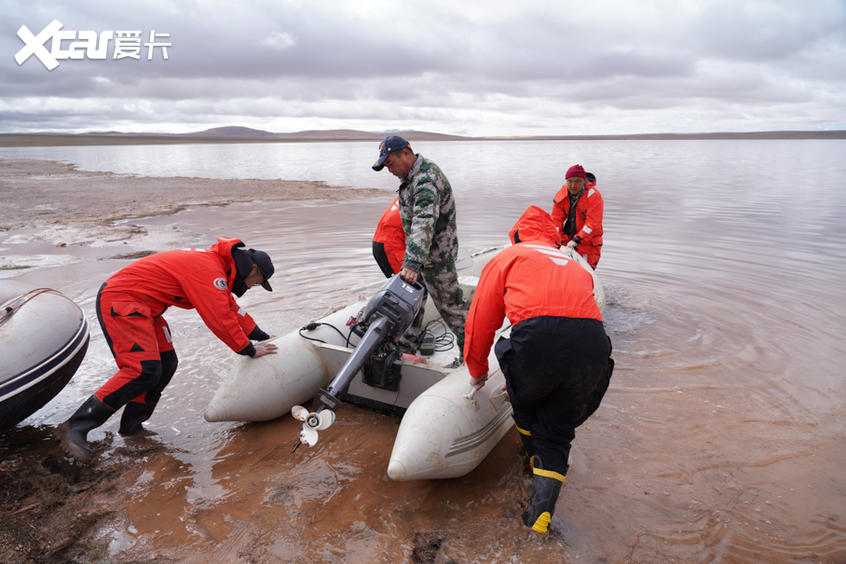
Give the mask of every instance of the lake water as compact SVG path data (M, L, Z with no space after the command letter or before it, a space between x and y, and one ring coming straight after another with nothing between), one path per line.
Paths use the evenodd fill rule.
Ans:
M512 531L498 530L496 550L455 545L453 556L459 560L540 561L552 554L564 561L846 561L846 343L846 140L711 140L701 141L420 142L414 148L440 165L455 188L461 246L468 251L505 243L508 230L528 204L549 208L567 167L577 162L596 174L605 203L605 244L598 271L610 300L605 320L617 365L609 392L597 414L577 432L571 469L553 521L563 535L550 546L507 540ZM352 298L356 289L381 278L370 256L370 235L397 182L388 172L372 172L376 143L282 143L278 144L3 148L0 157L65 160L85 169L140 175L322 180L335 185L386 189L384 201L241 204L140 220L155 239L129 241L130 248L204 246L224 231L269 252L278 266L273 295L249 292L244 301L262 326L282 335ZM209 469L207 461L263 433L253 427L204 423L201 414L231 354L207 332L194 312L168 312L180 356L180 370L150 425L184 465L170 480L189 475L193 484L173 518L175 529L222 487L237 489ZM99 283L124 263L100 260L115 252L95 245L50 250L33 231L0 233L1 248L75 255L76 262L27 271L16 278L52 282L81 304L93 322L93 302ZM72 384L26 424L57 424L111 373L111 360L95 321L90 352ZM364 530L387 556L399 532L364 518ZM428 519L447 528L457 513L448 501ZM333 543L305 534L301 551ZM348 488L362 488L376 477L360 476ZM188 533L175 537L214 552ZM380 512L397 501L385 499L373 506ZM368 415L356 415L357 425L366 426ZM345 526L344 515L335 515L334 525ZM269 560L283 554L268 548Z

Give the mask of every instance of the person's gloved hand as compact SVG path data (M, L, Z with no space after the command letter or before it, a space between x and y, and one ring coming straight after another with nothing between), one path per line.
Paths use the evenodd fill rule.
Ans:
M570 240L566 245L567 248L571 249L575 249L578 243L574 240Z

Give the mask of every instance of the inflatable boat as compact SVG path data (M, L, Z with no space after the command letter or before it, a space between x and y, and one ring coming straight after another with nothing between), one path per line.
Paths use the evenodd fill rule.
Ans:
M58 291L48 288L41 288L16 281L0 280L0 371L0 431L10 428L40 409L62 390L77 370L87 350L89 339L89 327L85 315L78 305Z
M490 370L488 383L479 390L472 390L466 365L453 368L448 366L459 354L453 334L447 330L432 302L428 299L424 311L424 322L434 343L432 355L411 360L391 359L390 368L374 363L359 370L339 396L341 400L361 406L402 416L387 469L388 476L394 480L407 480L460 477L472 471L496 445L511 426L511 407L502 391L505 380L492 350L489 359ZM301 406L316 397L315 404L328 394L322 388L328 385L333 392L334 378L350 368L359 345L369 334L361 335L349 329L350 321L361 315L370 302L361 301L348 306L273 341L278 347L278 353L256 359L238 358L206 408L204 416L209 421L261 421L274 419L292 412L307 428L309 411ZM457 268L465 299L471 300L480 274L488 260L500 251L501 247L484 250L460 260ZM562 256L575 260L594 277L596 299L602 309L605 295L600 282L583 258L568 249L560 249ZM329 434L331 421L321 426L316 411L311 413L314 428ZM505 321L495 338L509 335L510 325Z

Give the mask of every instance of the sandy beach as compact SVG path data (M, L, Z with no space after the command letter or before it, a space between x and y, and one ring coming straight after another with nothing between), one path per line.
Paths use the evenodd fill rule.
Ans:
M331 186L321 182L280 180L248 179L227 180L202 178L176 177L159 178L77 170L73 165L54 161L25 159L0 159L0 204L4 208L0 220L0 231L33 225L83 223L114 227L114 223L121 220L174 213L191 206L217 206L240 202L283 200L319 200L340 201L380 195L384 191Z

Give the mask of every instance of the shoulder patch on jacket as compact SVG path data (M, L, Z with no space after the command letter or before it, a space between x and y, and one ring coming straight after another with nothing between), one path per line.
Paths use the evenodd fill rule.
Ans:
M222 277L217 277L213 282L213 284L217 289L222 290L226 290L227 288L227 283L226 279Z
M595 189L591 188L587 194L587 198L588 197L592 196L595 192Z

